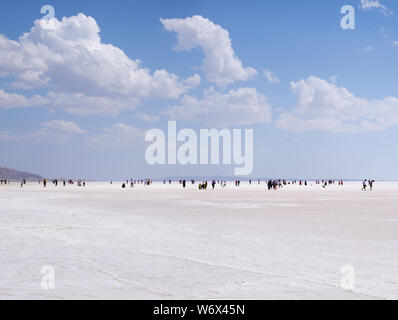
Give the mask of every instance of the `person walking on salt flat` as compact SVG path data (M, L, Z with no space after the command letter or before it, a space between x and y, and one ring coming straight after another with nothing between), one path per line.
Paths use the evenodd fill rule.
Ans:
M363 182L363 186L362 190L365 191L366 191L367 186L367 182L366 178Z

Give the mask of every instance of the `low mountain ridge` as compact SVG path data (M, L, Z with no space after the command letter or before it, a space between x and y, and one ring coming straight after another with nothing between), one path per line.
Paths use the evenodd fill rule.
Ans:
M0 180L21 181L19 180L25 179L29 181L36 181L44 179L39 175L21 171L14 169L4 167L0 167Z

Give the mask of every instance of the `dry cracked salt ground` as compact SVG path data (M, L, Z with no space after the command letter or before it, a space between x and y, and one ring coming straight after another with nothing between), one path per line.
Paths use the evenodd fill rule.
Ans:
M398 183L379 182L373 192L361 192L361 183L353 182L342 187L334 186L323 190L318 184L306 187L292 186L276 191L265 191L265 185L243 185L237 189L231 183L224 189L201 191L190 185L184 190L176 184L172 185L155 184L150 187L139 185L134 188L121 189L119 183L89 183L84 189L73 186L49 186L45 189L37 184L29 184L21 189L17 184L0 187L0 299L274 299L398 299ZM345 265L352 265L355 271L355 291L347 291L340 288L341 268ZM55 270L55 290L41 290L42 265L52 265Z

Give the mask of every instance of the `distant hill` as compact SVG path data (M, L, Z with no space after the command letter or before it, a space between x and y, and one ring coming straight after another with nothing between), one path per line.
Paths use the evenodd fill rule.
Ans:
M29 173L20 171L13 169L2 167L0 167L0 179L3 179L13 181L19 181L23 179L25 179L29 181L37 181L43 179L42 177L36 174Z

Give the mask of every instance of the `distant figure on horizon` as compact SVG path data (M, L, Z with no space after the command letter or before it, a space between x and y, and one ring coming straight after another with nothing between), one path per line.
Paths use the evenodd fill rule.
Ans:
M367 185L367 181L366 178L363 182L363 184L362 191L366 191Z

